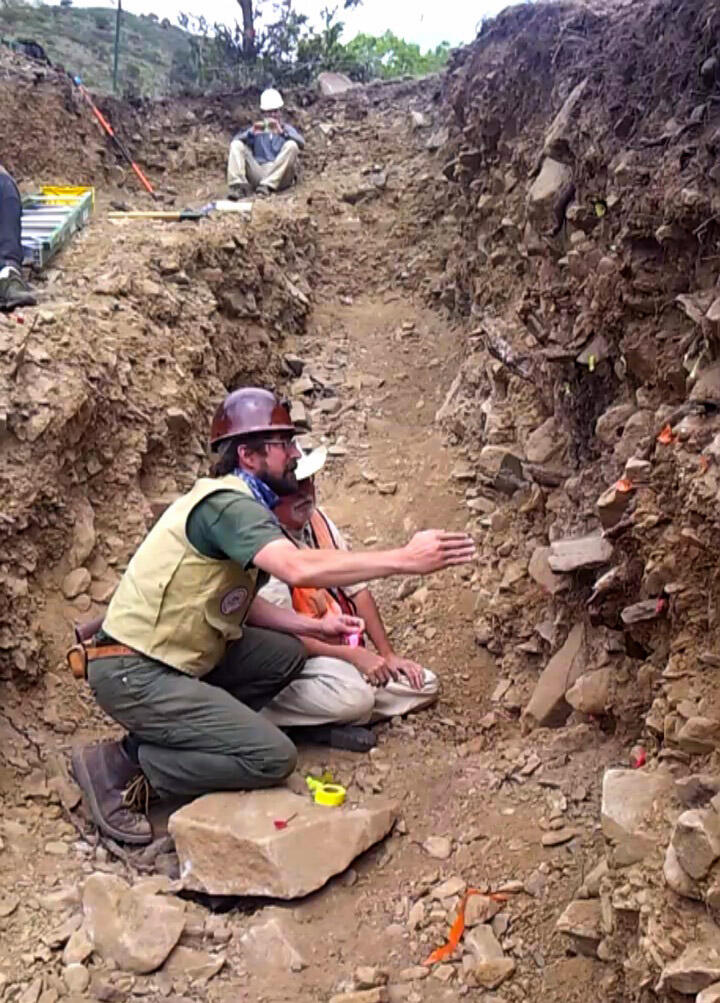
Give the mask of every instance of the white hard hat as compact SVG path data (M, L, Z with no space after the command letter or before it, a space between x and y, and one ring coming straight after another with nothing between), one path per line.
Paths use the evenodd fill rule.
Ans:
M279 91L273 88L268 88L262 92L260 99L260 109L265 112L275 111L283 107L284 104L283 99Z
M301 455L297 462L295 473L298 482L305 480L313 476L321 470L325 464L327 457L327 448L324 446L320 446L308 452L301 451Z

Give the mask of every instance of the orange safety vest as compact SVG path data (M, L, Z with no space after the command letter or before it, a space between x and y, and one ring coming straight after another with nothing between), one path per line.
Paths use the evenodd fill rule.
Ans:
M318 619L329 613L357 616L357 612L354 602L341 588L294 587L292 591L292 604L296 612ZM315 545L320 549L339 549L326 519L320 511L316 509L310 518L310 527Z

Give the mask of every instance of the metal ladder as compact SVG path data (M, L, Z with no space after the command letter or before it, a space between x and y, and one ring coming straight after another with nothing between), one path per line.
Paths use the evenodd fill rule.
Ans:
M89 187L68 187L44 186L39 193L27 196L23 200L23 208L21 220L21 239L25 263L41 271L56 253L69 242L73 235L89 221L94 205L94 189Z

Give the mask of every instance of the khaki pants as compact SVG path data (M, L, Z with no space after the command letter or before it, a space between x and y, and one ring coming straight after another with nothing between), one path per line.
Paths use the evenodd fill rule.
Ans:
M283 689L260 711L261 715L278 727L286 728L340 723L364 725L425 708L437 699L439 684L436 676L426 668L423 689L415 690L406 682L390 682L387 686L375 688L368 684L354 666L344 660L327 657L314 657L307 660L301 673Z
M274 191L283 190L291 185L295 177L299 148L296 142L287 140L275 160L264 164L259 164L246 144L240 140L233 140L230 146L228 159L227 180L229 186L246 183L254 189L261 185Z

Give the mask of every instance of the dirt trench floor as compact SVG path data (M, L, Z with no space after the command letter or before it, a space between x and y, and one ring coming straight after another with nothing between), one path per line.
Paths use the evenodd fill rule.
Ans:
M470 568L435 576L420 593L395 579L375 588L397 649L436 670L442 681L441 701L431 711L378 728L379 745L370 757L319 749L302 749L299 772L328 767L356 801L375 791L399 800L401 821L393 834L319 892L295 903L242 902L217 919L206 901L187 904L193 917L182 943L224 950L226 966L204 987L162 973L128 978L90 961L92 984L84 994L73 994L62 984L58 927L78 911L78 890L87 874L104 869L134 881L140 872L132 857L99 840L80 809L66 810L57 779L71 744L113 734L114 726L97 711L85 690L72 682L58 662L69 628L61 599L50 581L42 622L56 642L58 666L34 692L7 688L0 744L6 757L0 769L0 999L33 1003L59 998L321 1001L348 983L358 965L376 965L388 971L393 985L400 971L419 964L447 935L458 898L435 899L431 891L447 878L458 877L469 887L509 893L494 929L517 970L495 994L463 984L458 964L444 965L425 978L394 986L392 998L417 1002L468 999L570 1001L612 997L612 971L595 960L567 956L554 922L600 857L599 786L604 766L622 760L619 746L592 724L523 736L519 721L492 701L498 680L491 656L473 642L476 603L483 603ZM407 129L403 108L358 130L338 163L278 200L260 205L250 226L260 231L269 214L310 214L318 242L314 304L306 334L287 338L283 346L342 385L342 410L314 432L337 447L318 483L320 500L357 546L391 545L424 527L464 528L467 518L463 483L451 477L459 458L444 443L433 421L460 363L464 332L414 298L396 278L407 249L402 243L403 185L409 170L434 169L418 151L404 161L387 137ZM290 918L306 968L294 973L270 958L266 967L246 961L238 940L265 908L280 906ZM109 196L102 194L96 222L62 257L63 285L82 289L92 269L127 252L112 246L117 229L101 217ZM348 167L390 161L389 189L364 209L340 202L333 213L326 212L329 191L342 187ZM430 856L423 845L429 836L447 836L452 850L444 860ZM480 563L499 545L490 528L478 542ZM212 187L199 183L187 188L188 199L213 193ZM163 225L144 222L149 248ZM556 845L543 845L542 837L560 831ZM523 540L507 539L508 546L523 554ZM45 290L45 307L59 295Z

